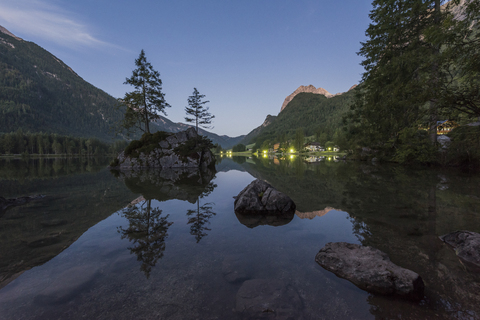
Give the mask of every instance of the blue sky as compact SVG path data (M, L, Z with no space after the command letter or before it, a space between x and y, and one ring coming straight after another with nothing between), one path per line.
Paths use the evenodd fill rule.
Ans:
M0 0L0 24L16 35L28 41L32 41L49 51L75 70L82 78L117 98L122 96L132 88L122 84L134 68L134 62L141 50L145 50L148 61L160 72L167 101L172 107L167 110L168 118L175 122L184 122L186 102L194 87L210 101L208 105L215 116L212 132L222 135L236 136L247 133L261 124L268 114L277 115L285 98L301 85L312 85L326 89L331 93L344 92L360 81L363 69L359 64L362 59L355 54L360 48L360 41L365 41L365 31L370 21L368 17L372 0L169 0L106 1L102 0Z

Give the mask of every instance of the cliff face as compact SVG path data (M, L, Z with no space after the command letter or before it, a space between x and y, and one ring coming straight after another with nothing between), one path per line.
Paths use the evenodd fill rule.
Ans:
M284 110L284 109L288 104L297 94L302 93L308 93L321 94L328 98L329 98L343 94L343 93L332 94L330 93L326 90L320 87L318 88L314 88L316 87L312 85L304 86L302 85L296 89L293 93L286 97L282 105L280 112ZM349 90L349 91L355 88L358 85L353 85Z

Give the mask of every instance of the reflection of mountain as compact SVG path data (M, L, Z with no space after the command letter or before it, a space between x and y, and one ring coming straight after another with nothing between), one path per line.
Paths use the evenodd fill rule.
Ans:
M242 164L253 176L266 180L276 188L291 197L297 205L297 210L309 213L301 215L309 216L318 213L322 214L329 208L340 208L349 213L354 232L363 245L369 245L386 252L394 263L419 273L425 282L427 299L424 306L410 306L406 308L400 303L392 303L391 299L373 295L369 300L372 306L371 311L378 318L396 319L401 318L415 319L430 318L434 309L439 318L449 319L480 318L480 275L468 272L456 256L454 251L439 240L438 236L457 230L480 231L480 217L477 212L480 202L480 176L465 176L453 171L429 169L414 170L392 165L375 166L363 163L323 162L316 164L308 164L301 161L280 160L278 165L274 165L271 159L257 159L255 166L248 163Z
M294 217L293 213L289 214L269 215L254 215L250 214L246 215L235 212L236 216L240 223L241 223L249 228L254 228L263 225L267 225L276 227L286 225L292 221Z
M8 209L0 219L0 289L22 272L31 268L45 263L60 253L91 227L126 205L134 196L125 186L121 184L105 169L106 163L90 166L93 173L89 173L85 166L79 165L80 159L65 160L61 159L61 163L55 160L49 161L33 161L28 163L16 164L12 161L7 165L12 170L6 180L0 177L0 195L6 198L39 194L47 195L43 199ZM22 177L26 172L39 172L40 179L30 178L27 183L23 180L8 177ZM60 171L54 169L60 167ZM46 174L50 171L50 177Z
M216 168L217 172L227 172L231 170L244 171L246 171L244 167L240 163L236 162L234 158L233 157L221 156L222 157L218 156L216 158ZM237 158L239 157L234 157Z
M147 169L126 171L112 171L123 180L125 184L132 192L143 195L146 200L155 199L159 201L166 201L172 199L186 200L192 203L196 203L198 197L207 192L211 192L215 186L211 181L215 176L216 171L209 169L201 170L190 168L151 168Z
M310 219L310 220L316 217L321 217L323 216L332 210L341 211L335 208L327 207L323 210L319 210L310 212L304 212L296 211L295 214L301 219Z

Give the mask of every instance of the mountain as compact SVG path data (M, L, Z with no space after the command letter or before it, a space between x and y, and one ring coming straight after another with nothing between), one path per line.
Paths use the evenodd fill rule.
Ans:
M240 142L241 143L246 145L248 144L256 137L269 125L276 119L276 116L268 115L267 116L262 125L254 129L245 136L244 137Z
M259 142L267 140L276 141L278 137L284 134L288 137L293 138L297 129L302 128L306 137L318 133L327 135L328 139L332 139L336 131L342 127L342 118L345 112L348 111L354 96L354 90L329 98L321 94L309 93L300 93L296 95L283 111L281 111L273 123L264 128L260 134L250 142Z
M311 85L305 86L302 85L296 89L293 93L286 97L282 105L280 112L284 110L284 109L288 104L297 94L302 93L308 93L321 94L328 98L334 97L343 94L343 93L332 94L330 93L326 90L320 87L318 88L310 84ZM355 88L356 84L349 89L349 91Z
M25 132L43 132L82 137L96 137L104 141L110 142L113 136L110 130L110 126L121 119L124 113L114 108L117 103L116 99L85 81L69 67L59 59L33 42L28 42L16 36L1 26L0 31L0 115L0 133L12 132L21 129Z
M114 107L119 103L115 98L85 81L68 66L59 59L33 42L29 42L17 37L0 25L0 134L20 130L27 132L42 132L88 138L95 137L106 142L111 142L114 137L111 127L124 117L124 112ZM152 131L160 130L174 132L185 130L190 126L180 123L175 123L162 116L153 126ZM224 148L229 148L239 142L244 136L236 137L221 136L202 130L200 132L210 138L214 143L218 143Z
M206 136L215 144L217 143L225 149L228 149L237 144L246 136L242 135L237 137L231 137L224 135L221 136L214 133L209 132L199 127L199 134ZM183 131L189 128L194 126L186 124L180 123L175 123L164 117L160 115L160 119L154 122L154 123L158 130L170 132L176 132Z
M278 116L274 116L268 115L263 124L246 135L242 143L247 144L255 142L262 142L266 140L277 141L280 135L285 134L292 138L298 128L302 128L306 136L325 133L330 140L336 131L342 126L342 116L348 109L354 95L354 90L358 85L352 86L348 91L343 93L331 94L326 90L322 88L316 88L312 85L306 86L302 85L291 94L286 97Z

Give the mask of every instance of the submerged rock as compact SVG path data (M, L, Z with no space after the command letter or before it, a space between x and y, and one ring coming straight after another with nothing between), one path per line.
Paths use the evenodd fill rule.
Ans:
M410 270L402 268L391 262L387 254L375 248L342 242L331 243L326 244L319 252L316 256L315 261L325 269L334 273L340 277L350 281L358 287L369 292L386 295L395 295L415 300L419 300L423 298L424 290L424 284L422 278L416 273Z
M236 300L236 311L242 314L249 319L301 319L301 311L304 307L301 299L297 292L293 287L285 285L283 281L278 280L256 279L252 279L244 282L237 293Z
M457 231L441 236L440 239L454 248L456 254L465 264L470 271L480 272L480 234L478 233L467 231Z
M292 218L296 208L295 203L286 195L278 191L265 181L257 179L251 183L239 193L234 202L234 212L246 215L251 214L262 214L266 215L273 214L291 214Z

